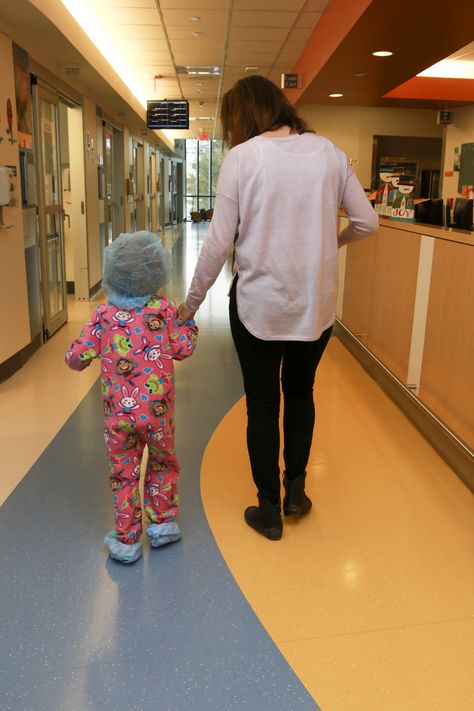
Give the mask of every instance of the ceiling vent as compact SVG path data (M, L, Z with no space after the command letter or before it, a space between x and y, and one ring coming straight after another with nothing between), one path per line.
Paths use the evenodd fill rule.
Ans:
M80 74L81 66L78 64L65 64L64 67L65 74L69 76L77 76Z

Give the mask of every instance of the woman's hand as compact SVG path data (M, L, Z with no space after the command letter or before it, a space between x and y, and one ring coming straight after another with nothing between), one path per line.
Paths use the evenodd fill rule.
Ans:
M178 308L178 317L181 322L183 322L190 319L193 319L196 312L192 312L186 309L185 305L183 302Z

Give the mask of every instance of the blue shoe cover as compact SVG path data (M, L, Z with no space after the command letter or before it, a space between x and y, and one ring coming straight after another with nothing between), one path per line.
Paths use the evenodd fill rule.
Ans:
M126 564L133 563L141 556L143 545L141 540L131 544L125 544L120 541L115 530L112 530L105 536L104 541L110 552L112 558Z
M152 547L156 548L169 543L175 542L181 538L181 531L176 521L172 521L159 524L153 523L148 527L147 532L151 542Z

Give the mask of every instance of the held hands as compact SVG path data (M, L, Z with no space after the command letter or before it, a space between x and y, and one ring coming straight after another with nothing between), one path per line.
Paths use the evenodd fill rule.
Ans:
M184 303L182 303L178 308L178 318L180 322L183 322L190 319L193 319L196 312L194 311L192 312L187 310Z

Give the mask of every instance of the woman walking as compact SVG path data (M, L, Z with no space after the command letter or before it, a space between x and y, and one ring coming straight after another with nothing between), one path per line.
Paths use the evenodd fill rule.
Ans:
M282 536L279 457L280 449L279 417L281 384L284 401L283 427L284 489L283 511L286 516L296 517L309 512L312 503L305 493L306 468L312 441L315 418L313 387L316 369L330 337L334 321L337 289L338 247L377 231L378 219L343 152L327 139L313 133L278 88L266 78L255 75L239 80L223 98L221 113L224 140L232 147L223 162L218 181L213 218L202 248L188 294L180 309L182 320L193 317L217 277L235 243L235 274L230 293L230 321L232 334L242 370L248 415L247 442L252 474L257 489L258 505L245 509L245 521L268 539L277 540ZM344 209L351 223L337 235L337 219L340 206Z

